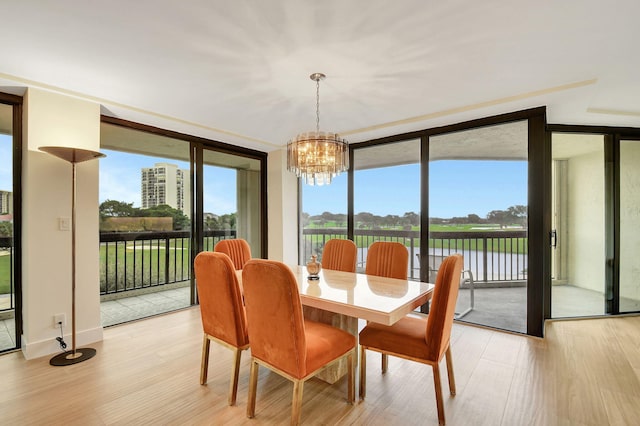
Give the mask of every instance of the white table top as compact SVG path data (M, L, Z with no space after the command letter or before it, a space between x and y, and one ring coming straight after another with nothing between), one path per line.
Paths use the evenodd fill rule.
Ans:
M319 274L320 280L307 280L308 274L305 266L289 265L297 279L299 291L303 305L309 306L382 324L391 325L430 299L434 288L433 284L407 280L403 280L323 269Z

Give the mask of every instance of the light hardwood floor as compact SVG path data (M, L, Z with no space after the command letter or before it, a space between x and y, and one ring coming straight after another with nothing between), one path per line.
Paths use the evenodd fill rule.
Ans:
M249 371L249 354L243 352L237 406L226 405L232 352L212 343L208 386L198 385L202 337L198 307L106 329L103 342L91 346L99 351L95 358L74 366L50 367L47 358L25 361L20 352L0 356L0 425L139 425L148 424L213 425L234 424L243 425L285 424L289 423L292 383L261 367L255 419L246 419L247 390ZM458 324L453 325L452 346L458 395L451 397L444 379L445 405L448 425L640 425L640 316L591 320L561 321L547 323L545 339L532 338ZM390 357L388 374L380 375L378 354L368 353L367 399L353 406L346 404L346 380L342 379L332 386L313 378L305 385L302 413L303 424L388 425L438 424L430 367ZM447 378L443 361L441 367L442 377Z

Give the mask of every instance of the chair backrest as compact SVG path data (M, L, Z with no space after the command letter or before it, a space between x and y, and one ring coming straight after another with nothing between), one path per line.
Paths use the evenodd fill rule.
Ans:
M330 239L325 245L322 254L321 262L323 269L327 269L348 272L356 272L357 252L357 247L353 241L346 239Z
M390 278L407 279L408 271L408 250L403 244L396 242L386 242L376 241L368 249L365 270L365 274L380 276Z
M241 270L247 261L251 259L251 252L250 247L246 240L242 239L226 239L218 242L214 247L214 252L221 252L227 254L231 259L236 270Z
M194 261L194 267L199 301L204 332L236 347L244 346L249 343L247 329L245 311L235 269L231 260L225 253L201 252L196 257Z
M247 262L243 270L243 284L252 356L257 358L296 378L300 378L306 376L306 340L303 313L296 279L289 267L278 261L254 259Z
M433 295L428 316L426 328L426 340L430 349L429 358L434 361L439 361L448 347L458 294L463 263L463 258L461 254L454 254L444 259L438 271Z

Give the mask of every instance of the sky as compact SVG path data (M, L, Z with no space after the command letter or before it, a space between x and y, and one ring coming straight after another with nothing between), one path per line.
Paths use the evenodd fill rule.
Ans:
M506 210L510 205L527 205L527 161L500 161L442 160L430 163L429 190L430 216L444 218L474 214L484 217L492 210ZM419 164L408 165L357 171L354 178L355 189L354 212L369 212L378 216L395 215L401 216L408 212L419 212ZM100 203L108 199L132 203L136 207L140 207L140 168L153 167L156 162L170 162L188 170L188 163L108 150L102 150L107 156L100 160ZM234 169L207 166L204 174L205 188L204 211L219 215L236 212L236 178ZM347 174L343 173L334 179L331 185L313 186L303 185L303 211L313 216L327 211L334 213L347 213ZM0 190L11 190L11 166L5 161L11 157L11 137L0 134Z
M157 163L164 163L175 164L179 168L188 170L190 165L186 162L143 155L141 155L102 149L102 153L106 154L105 158L100 159L100 186L99 201L113 200L133 203L134 207L141 207L141 168L152 167ZM232 213L237 210L236 187L236 172L232 169L210 166L204 168L204 212L220 215Z
M510 205L527 205L527 161L513 161L461 160L451 161L441 160L430 163L429 190L429 213L431 217L449 218L474 214L484 217L492 210L506 210ZM393 215L403 216L407 211L419 213L420 175L420 168L417 164L356 171L354 178L354 213L367 212L380 216ZM327 211L334 213L347 213L347 182L346 173L336 177L330 186L303 186L303 211L313 216Z

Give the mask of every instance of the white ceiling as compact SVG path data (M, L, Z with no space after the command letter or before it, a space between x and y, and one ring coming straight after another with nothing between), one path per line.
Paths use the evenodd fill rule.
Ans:
M640 57L638 53L640 0L483 0L395 0L339 1L275 0L231 1L87 0L2 1L0 65L0 91L21 94L28 85L99 102L104 114L269 152L282 146L297 133L315 129L315 83L308 78L313 71L327 74L320 87L321 130L336 131L353 143L547 104L550 123L640 127Z

